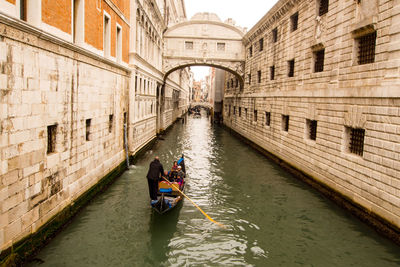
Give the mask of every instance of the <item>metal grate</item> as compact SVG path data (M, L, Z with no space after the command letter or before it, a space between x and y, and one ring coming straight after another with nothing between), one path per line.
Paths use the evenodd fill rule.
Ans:
M109 116L109 130L108 128L110 134L112 131L113 125L114 115L112 114L110 115Z
M57 125L49 125L51 126L47 126L47 137L48 141L47 148L47 154L55 152L56 140L56 135Z
M321 16L327 13L328 11L329 4L329 0L320 0L319 11L319 16Z
M289 61L288 62L288 77L294 77L294 59Z
M273 80L275 79L275 66L271 66L270 69L270 79Z
M363 155L364 142L365 130L360 128L350 128L350 139L349 148L350 152L361 156Z
M271 113L269 112L265 112L265 117L266 121L265 119L265 124L268 126L270 126L271 117Z
M359 51L358 56L358 64L364 64L373 63L375 58L376 37L376 32L375 32L368 34L361 37L357 39L358 41L358 47Z
M317 128L317 121L315 120L306 120L308 121L307 125L308 123L309 135L309 139L314 140L316 140Z
M269 76L271 80L275 80L275 66L271 66L270 68L269 66Z
M188 50L193 50L194 47L193 42L187 41L185 41L185 49Z
M282 115L282 130L288 132L289 126L289 115Z
M292 32L296 30L297 30L298 26L298 12L297 12L290 17L291 23L291 30Z
M320 50L315 52L315 57L314 72L322 72L324 69L324 49Z
M278 29L276 28L275 27L272 31L272 38L274 43L277 42L278 38Z
M86 141L89 141L90 139L90 131L91 123L91 119L87 119L86 122L86 132L85 137Z

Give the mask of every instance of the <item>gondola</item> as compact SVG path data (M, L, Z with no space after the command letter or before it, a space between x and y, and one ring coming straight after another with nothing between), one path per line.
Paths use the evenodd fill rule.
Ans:
M158 195L156 200L151 201L151 205L154 210L161 214L165 213L177 206L183 199L183 195L179 191L183 192L185 185L185 178L180 186L178 182L169 182L165 180L159 182L159 186ZM183 154L179 164L182 168L183 172L185 172L185 166L183 158Z

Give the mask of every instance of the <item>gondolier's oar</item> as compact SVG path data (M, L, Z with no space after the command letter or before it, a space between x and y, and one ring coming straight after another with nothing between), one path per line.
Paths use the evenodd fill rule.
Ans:
M207 214L191 199L185 194L177 187L173 184L168 181L165 177L161 177L177 190L186 198L204 215L207 219L219 226L223 228L226 228L226 226L221 223L218 222L213 219Z

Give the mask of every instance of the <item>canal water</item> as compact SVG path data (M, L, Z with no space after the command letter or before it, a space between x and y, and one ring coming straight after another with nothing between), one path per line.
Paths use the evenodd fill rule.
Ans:
M227 130L211 126L206 118L190 118L185 125L179 123L143 157L139 160L133 168L127 171L104 193L98 196L76 216L70 224L40 252L29 266L257 266L400 266L400 247L380 236L360 221L328 200L234 137ZM226 225L227 229L221 228L209 221L187 200L166 215L159 215L150 209L147 182L145 178L150 161L158 154L166 169L184 152L186 160L187 180L186 194L214 219Z

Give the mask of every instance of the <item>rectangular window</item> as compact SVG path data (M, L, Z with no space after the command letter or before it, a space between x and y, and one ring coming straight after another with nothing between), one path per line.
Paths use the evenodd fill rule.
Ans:
M27 21L27 0L20 0L20 19L24 21Z
M271 113L269 112L265 112L265 124L268 126L270 126L271 118Z
M245 108L245 117L247 120L248 117L247 108Z
M272 40L274 43L278 41L278 29L276 28L275 27L272 31Z
M292 32L297 30L298 26L298 12L297 12L290 17L291 25L291 30Z
M234 86L234 81L235 80L231 79L231 88L235 87Z
M230 84L228 80L227 85L228 90L230 88Z
M324 69L324 49L314 52L314 72L322 72Z
M241 117L241 107L239 107L239 117Z
M56 139L57 125L55 124L53 125L51 125L47 126L47 141L48 139L47 146L47 154L49 154L55 152L56 143Z
M225 43L217 43L217 51L225 51Z
M357 38L358 48L358 64L364 64L373 63L375 58L376 37L376 32L375 32L368 34L361 37Z
M254 116L253 120L256 122L257 122L258 116L258 111L256 110L254 110Z
M329 4L329 0L316 0L319 1L319 16L321 16L327 13L328 11Z
M194 46L193 47L193 42L189 41L185 41L185 49L188 50L193 50Z
M83 43L84 41L84 17L83 19L84 14L84 10L83 4L81 0L74 0L73 3L73 9L72 7L73 13L73 18L72 23L73 23L72 27L73 31L73 42L76 43Z
M248 74L248 84L251 84L251 74Z
M104 23L103 28L104 26L103 33L103 43L104 55L105 57L109 57L110 55L110 46L111 48L110 42L111 38L109 37L111 36L110 29L111 26L110 19L105 13L104 15Z
M233 114L236 115L236 106L234 106L233 110Z
M249 56L252 57L253 53L253 49L252 44L249 48Z
M116 32L116 56L117 62L121 62L122 56L122 29L121 27L117 25Z
M275 66L274 65L270 67L270 80L274 80L275 78Z
M228 116L231 116L231 105L229 105Z
M109 133L111 133L113 128L114 115L112 114L110 114L109 117L109 122L108 129Z
M288 132L289 126L289 115L282 115L282 130Z
M259 51L263 51L264 47L264 40L262 37L259 41Z
M294 59L290 60L288 62L288 77L294 77L294 64L295 66L294 62L295 63Z
M236 82L235 87L237 88L239 85L239 81L236 77Z
M307 129L308 139L312 140L316 140L317 128L317 121L315 120L311 120L307 119L306 122Z
M350 154L351 153L356 154L360 156L363 156L364 141L365 134L365 130L360 128L356 128L346 127L346 129L348 136L349 143L348 145Z
M261 79L262 75L261 76L261 71L260 69L257 73L258 79L258 83L261 83Z
M91 139L91 119L86 119L86 132L85 137L86 141L90 141Z

